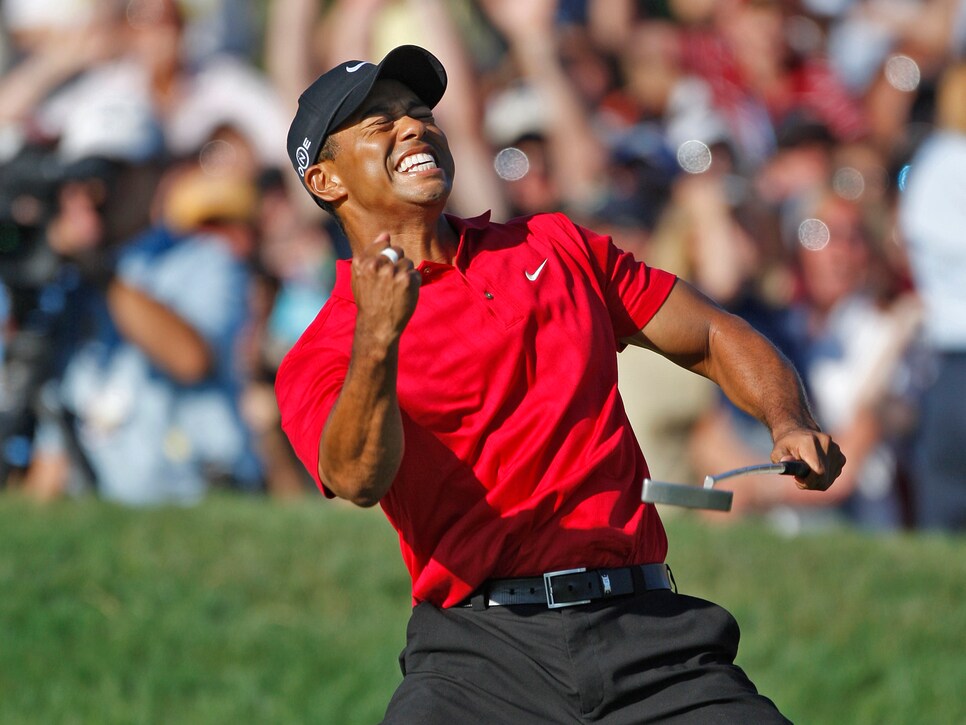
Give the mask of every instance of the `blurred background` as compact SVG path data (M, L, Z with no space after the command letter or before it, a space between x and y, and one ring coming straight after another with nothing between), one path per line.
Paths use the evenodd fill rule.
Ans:
M784 532L842 522L868 528L961 530L966 524L966 297L966 3L959 0L532 0L362 0L354 2L296 0L4 0L0 6L0 264L3 372L0 382L0 485L43 499L92 495L133 505L197 502L214 487L261 495L296 498L312 491L279 429L271 385L278 362L328 297L335 260L349 254L339 229L301 190L284 155L284 138L300 92L320 73L344 59L379 59L396 44L420 43L442 58L451 82L437 113L459 163L450 212L469 217L491 209L495 219L561 209L649 263L675 272L760 329L798 366L822 426L838 438L849 459L844 476L828 495L805 496L777 477L737 486L736 512L766 517ZM622 391L655 479L696 482L704 475L767 459L770 445L765 429L723 400L706 383L638 350L621 355Z
M305 195L285 155L284 140L301 91L319 74L345 59L377 60L400 43L422 44L443 60L450 84L436 114L458 161L449 211L465 217L492 210L494 219L561 209L647 262L680 275L763 332L798 366L820 423L837 438L849 460L842 478L826 495L804 494L780 477L738 480L728 535L729 561L709 556L708 518L667 520L686 535L675 553L694 573L691 584L723 598L757 629L777 628L748 661L796 712L841 721L955 721L962 716L964 623L934 616L930 594L961 600L966 571L950 576L942 564L965 559L959 537L966 520L966 0L0 0L0 542L0 590L22 594L0 597L7 658L0 654L0 719L44 711L43 721L154 721L164 706L212 723L255 714L268 721L372 722L392 691L407 602L405 577L389 534L371 515L325 506L280 431L272 384L278 363L326 300L347 245L336 224ZM638 349L621 353L621 393L655 480L700 483L704 475L767 460L771 444L765 428L726 402L709 383ZM368 566L373 585L350 596L392 596L392 635L367 634L387 668L346 678L344 657L284 675L304 646L366 651L345 597ZM800 650L809 670L839 671L838 696L866 692L848 717L816 700L800 661L781 645L790 621L800 634L832 627L841 646L873 654L850 670L833 651ZM835 576L844 614L829 625L824 605L797 594L796 585L825 592ZM759 609L756 571L789 580L774 609ZM43 694L31 691L62 656L71 665L71 685ZM812 542L801 555L780 541L813 531L836 532L834 553ZM844 552L870 565L863 580L850 569L814 570ZM754 567L722 582L718 568L735 570L735 557ZM332 554L347 538L377 548ZM918 663L917 674L903 673L904 651ZM302 605L326 613L324 630ZM920 536L954 534L950 545ZM330 677L341 690L316 691Z

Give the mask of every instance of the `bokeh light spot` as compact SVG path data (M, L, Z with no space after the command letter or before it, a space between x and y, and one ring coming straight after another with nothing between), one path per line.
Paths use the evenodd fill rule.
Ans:
M500 150L496 155L494 159L494 167L497 174L503 179L509 181L515 181L524 177L529 171L529 160L526 154L521 150L515 147L508 147Z
M683 170L692 174L699 174L705 172L710 168L712 161L712 156L710 148L704 142L695 139L686 141L680 145L677 151L677 159L678 163Z
M905 191L908 182L908 178L912 165L906 164L899 170L897 177L897 185L900 191Z
M220 176L230 172L234 165L237 152L232 144L225 140L217 139L205 144L199 152L199 164L204 173L214 176Z
M801 222L798 229L798 239L802 246L811 251L817 251L826 247L830 240L830 232L828 226L821 219L809 218Z
M921 79L921 75L919 67L913 59L907 56L898 54L890 57L885 64L885 76L890 85L899 91L910 92L917 89Z
M833 189L837 195L844 199L853 201L859 199L865 191L865 181L864 177L860 171L852 167L843 167L836 170L833 176L832 183Z

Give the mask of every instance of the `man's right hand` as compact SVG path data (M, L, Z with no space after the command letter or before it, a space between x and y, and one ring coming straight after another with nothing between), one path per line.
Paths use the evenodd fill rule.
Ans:
M358 311L356 326L356 336L363 335L366 339L389 346L396 342L415 310L422 276L415 269L412 260L406 257L401 247L391 246L389 234L383 232L360 254L354 255L352 263L352 289ZM383 250L392 250L399 259L394 262Z
M404 436L396 389L399 337L415 310L421 279L411 260L405 257L402 248L391 246L389 233L382 233L367 247L354 255L352 263L352 288L357 308L357 314L352 355L343 387L327 421L320 440L318 472L321 480L336 495L363 507L375 505L388 491L400 466L404 450ZM386 255L383 251L390 249L394 254Z

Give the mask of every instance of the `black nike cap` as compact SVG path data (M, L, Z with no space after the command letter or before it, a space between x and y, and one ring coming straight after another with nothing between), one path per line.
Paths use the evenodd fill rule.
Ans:
M431 108L437 104L445 91L447 80L445 71L441 63L433 54L418 46L404 45L391 50L379 64L358 60L344 62L320 76L300 96L297 111L290 127L287 139L288 156L304 186L304 171L314 163L327 136L352 115L367 97L376 81L382 79L397 80L408 87Z

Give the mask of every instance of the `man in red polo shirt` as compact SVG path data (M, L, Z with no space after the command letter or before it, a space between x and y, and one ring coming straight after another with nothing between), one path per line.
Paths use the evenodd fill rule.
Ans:
M435 57L420 48L403 45L378 64L349 60L321 76L303 94L287 142L293 165L313 199L337 217L352 245L354 259L339 264L333 296L281 364L276 386L284 430L323 492L367 507L379 503L396 530L413 585L414 610L402 663L405 677L388 708L385 723L450 723L459 717L500 722L633 722L682 716L731 722L784 722L778 711L733 663L739 634L731 614L710 603L672 592L664 559L668 543L655 507L640 503L641 482L649 473L618 396L616 352L625 344L641 344L717 382L732 399L772 428L775 459L802 459L812 470L798 485L824 491L845 463L838 446L813 422L796 372L768 342L675 277L637 261L606 238L553 213L494 224L486 216L465 220L444 214L455 165L431 110L445 90L445 72Z

